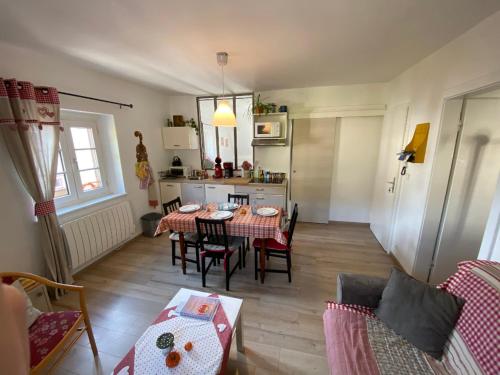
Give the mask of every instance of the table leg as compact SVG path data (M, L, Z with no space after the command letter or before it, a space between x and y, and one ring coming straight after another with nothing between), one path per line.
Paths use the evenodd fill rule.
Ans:
M243 337L242 322L242 315L241 311L240 311L236 324L236 340L237 348L238 352L243 353L244 353Z
M264 281L265 275L265 267L266 255L265 251L266 247L266 239L261 239L260 259L260 275L261 283L265 282Z
M186 274L186 259L185 254L186 252L184 235L183 232L179 232L179 243L181 260L182 270L183 274Z

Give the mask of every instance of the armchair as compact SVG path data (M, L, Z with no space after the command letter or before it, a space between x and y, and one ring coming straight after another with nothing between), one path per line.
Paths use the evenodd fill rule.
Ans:
M34 323L29 328L29 341L31 358L30 369L30 373L33 375L39 374L42 370L54 368L82 335L86 330L94 356L98 356L98 352L93 333L87 308L85 294L85 290L83 286L64 284L58 283L33 274L21 272L0 272L0 278L6 281L14 281L21 278L30 280L35 286L40 284L51 287L79 293L79 311L69 311L47 312L42 313Z

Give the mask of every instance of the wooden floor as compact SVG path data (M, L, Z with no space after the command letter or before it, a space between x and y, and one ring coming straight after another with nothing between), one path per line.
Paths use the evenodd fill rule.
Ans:
M188 263L188 272L183 276L179 263L172 267L170 243L166 235L153 239L141 236L76 275L76 283L86 286L91 320L93 325L99 351L99 360L95 363L85 334L70 352L57 369L55 374L108 374L177 291L180 287L184 287L226 294L244 299L243 314L245 354L238 353L233 342L227 374L327 374L322 317L326 300L335 298L336 279L338 272L349 272L380 276L387 276L394 261L383 250L373 236L367 225L343 223L317 224L297 223L294 240L292 283L288 284L286 274L267 274L265 284L253 280L253 251L248 255L246 269L236 271L231 280L231 292L225 292L222 266L211 269L207 279L207 289L201 288L201 274L197 273L194 265ZM74 296L65 296L60 303L64 306L77 305ZM276 268L283 264L282 259L270 260Z

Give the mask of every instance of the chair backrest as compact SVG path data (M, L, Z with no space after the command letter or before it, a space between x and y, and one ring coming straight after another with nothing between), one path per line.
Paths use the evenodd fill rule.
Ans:
M182 205L180 196L172 200L163 204L163 207L165 215L167 215L178 210Z
M228 202L231 203L231 202L236 203L240 205L249 205L250 200L249 199L249 194L228 194Z
M195 219L196 223L197 231L199 238L204 238L204 241L201 241L201 247L204 252L204 245L206 244L224 246L227 252L229 248L228 238L226 230L225 221L223 220L204 219L197 217Z
M288 231L288 237L287 246L290 250L291 247L294 230L298 215L298 204L295 204L294 206L294 210L293 210Z

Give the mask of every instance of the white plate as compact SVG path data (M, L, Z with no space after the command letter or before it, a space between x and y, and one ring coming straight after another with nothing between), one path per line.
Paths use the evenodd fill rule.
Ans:
M213 212L210 216L210 218L218 220L224 220L233 217L233 213L229 211L215 211L217 212Z
M270 207L263 207L258 209L257 210L257 214L261 216L268 216L268 217L277 215L279 211L274 208Z
M196 204L188 204L190 205L185 205L179 208L179 211L182 213L189 213L197 211L200 209L200 206Z

